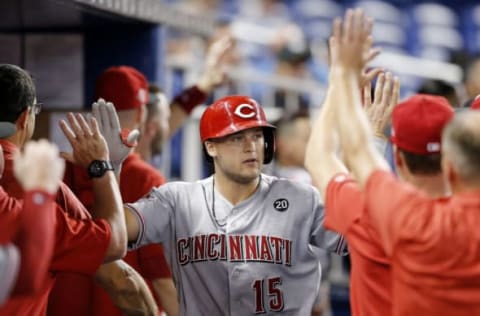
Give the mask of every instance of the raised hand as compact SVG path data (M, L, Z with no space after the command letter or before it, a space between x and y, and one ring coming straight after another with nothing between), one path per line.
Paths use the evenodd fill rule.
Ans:
M366 17L361 9L352 10L348 9L346 13L344 22L339 18L335 19L333 26L333 33L329 40L330 48L332 70L339 69L355 72L360 77L366 64L379 53L378 49L371 50L373 40L371 39L372 20Z
M124 129L123 131L121 128L117 113L113 104L102 99L100 99L92 104L92 114L98 123L100 131L107 143L110 154L110 158L115 169L120 166L123 161L128 155L131 152L132 148L136 146L139 135L139 131L135 129L131 131Z
M232 50L234 46L233 44L233 40L230 36L226 36L219 39L212 44L209 49L206 57L205 68L198 81L197 85L203 92L208 93L212 91L216 87L220 85L225 82L226 77L225 72L226 64L225 66L226 57Z
M36 189L40 189L52 194L56 193L61 180L63 178L65 163L59 156L59 152L57 146L45 140L41 140L37 141L29 141L25 146L23 152L18 152L14 159L14 172L15 176L25 191Z
M398 77L394 77L389 71L385 74L381 73L378 78L375 89L373 102L372 104L371 91L371 84L368 82L364 87L363 96L364 94L364 105L367 116L372 126L374 135L381 137L384 137L383 131L389 121L394 106L398 103L400 90L400 85Z
M89 122L86 121L82 114L78 113L76 114L68 113L67 117L69 125L62 119L59 124L62 130L73 149L73 153L61 153L61 156L65 159L73 163L82 167L87 168L93 160L109 160L109 150L105 139L100 132L96 119L92 117L89 118Z

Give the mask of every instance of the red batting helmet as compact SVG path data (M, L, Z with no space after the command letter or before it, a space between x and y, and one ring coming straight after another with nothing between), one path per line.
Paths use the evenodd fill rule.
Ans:
M216 101L205 110L200 121L200 135L202 143L210 139L219 138L248 129L258 127L263 127L265 140L265 148L264 163L268 163L273 159L274 145L274 138L273 131L275 127L267 122L265 114L260 105L252 98L245 96L227 96ZM211 157L207 154L207 160L211 161Z

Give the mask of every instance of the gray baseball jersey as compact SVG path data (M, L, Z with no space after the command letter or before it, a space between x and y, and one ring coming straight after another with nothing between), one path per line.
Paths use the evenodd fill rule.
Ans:
M192 183L172 182L155 189L146 197L135 203L126 205L135 213L141 224L140 234L133 248L152 243L163 243L177 287L181 315L240 315L263 314L310 315L320 281L318 258L312 247L318 247L339 253L344 252L346 244L341 236L323 228L324 212L317 190L311 186L262 174L258 189L251 197L234 206L221 196L214 188L212 177ZM227 216L218 216L221 208Z
M20 262L20 257L19 253L17 249L14 245L8 244L0 246L0 306L4 303L11 291L15 282L19 268Z

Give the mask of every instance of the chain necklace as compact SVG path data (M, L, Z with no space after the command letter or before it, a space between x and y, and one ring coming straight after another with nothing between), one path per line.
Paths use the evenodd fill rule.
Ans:
M224 217L225 218L221 220L225 223L221 224L217 218L215 211L215 177L212 177L212 206L211 211L212 209L212 215L217 225L218 226L222 227L226 226L227 222L227 219L228 215Z
M212 216L214 220L217 225L218 226L222 227L226 226L227 222L227 219L229 215L227 215L220 221L224 222L223 224L218 220L215 212L215 178L213 175L212 180L212 205L211 210ZM259 180L257 186L255 190L256 191L260 185L261 179L261 175L259 175ZM208 207L208 202L207 205Z

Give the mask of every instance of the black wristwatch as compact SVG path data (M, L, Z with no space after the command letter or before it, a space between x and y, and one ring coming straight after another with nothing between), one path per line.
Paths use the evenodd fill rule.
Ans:
M100 160L93 160L88 167L87 170L90 178L95 178L102 177L106 172L110 170L114 170L112 163L110 161Z

